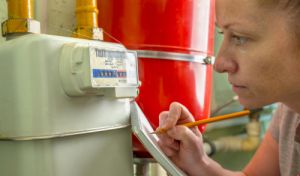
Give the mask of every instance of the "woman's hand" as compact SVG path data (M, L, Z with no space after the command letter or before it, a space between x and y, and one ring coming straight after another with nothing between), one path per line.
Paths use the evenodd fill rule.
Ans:
M181 124L194 121L192 114L188 110L188 109L179 103L173 102L170 106L169 111L165 111L159 114L159 118L160 122L158 128L162 128L167 129L167 133L159 134L159 140L158 144L167 156L180 168L184 171L191 175L195 175L192 173L198 173L199 165L204 162L205 163L207 156L203 149L203 145L202 136L200 132L197 127L189 128L179 125Z

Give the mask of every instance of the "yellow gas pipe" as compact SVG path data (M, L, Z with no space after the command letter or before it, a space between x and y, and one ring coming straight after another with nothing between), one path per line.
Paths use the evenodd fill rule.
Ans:
M2 24L2 36L6 36L10 34L23 33L40 33L40 24L39 22L34 20L34 0L7 0L8 14L8 19L4 22Z
M33 13L34 5L34 0L7 0L8 14L8 18L11 19L32 19L34 15Z
M77 27L76 27L73 35L74 37L88 39L101 40L103 39L103 35L102 31L98 26L98 15L97 0L77 0L76 3L76 13Z

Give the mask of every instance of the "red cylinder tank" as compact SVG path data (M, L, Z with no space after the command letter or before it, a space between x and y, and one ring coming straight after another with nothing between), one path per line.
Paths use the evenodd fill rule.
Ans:
M146 116L155 129L158 125L158 117L160 112L168 109L171 102L176 101L181 103L187 107L197 120L209 117L211 94L212 70L212 65L207 62L213 54L214 20L214 0L98 0L99 16L99 25L104 31L104 40L112 42L122 43L129 49L138 51L139 61L139 77L141 81L140 93L136 100ZM134 140L134 151L136 155L143 155L146 153L141 144ZM204 131L204 125L199 130Z

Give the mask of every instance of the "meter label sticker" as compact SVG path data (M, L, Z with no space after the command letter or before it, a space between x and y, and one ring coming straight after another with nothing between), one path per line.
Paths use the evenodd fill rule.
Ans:
M103 69L93 69L93 77L96 78L126 78L126 71L115 70Z
M130 71L134 65L136 66L136 60L128 59L128 53L124 50L116 50L116 48L100 48L90 47L90 52L89 50L90 57L91 75L92 87L111 87L128 86L134 83L133 77L135 72L137 71L135 67L135 71ZM135 62L135 63L130 64L130 62ZM137 75L136 72L135 76ZM130 77L127 76L130 75Z

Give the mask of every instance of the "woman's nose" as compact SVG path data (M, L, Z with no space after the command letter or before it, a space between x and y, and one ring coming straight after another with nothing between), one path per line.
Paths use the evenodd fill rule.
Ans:
M223 73L225 72L230 73L234 73L238 70L238 66L236 62L233 58L233 57L226 56L223 51L220 50L218 55L217 56L216 60L214 64L214 68L216 72Z

